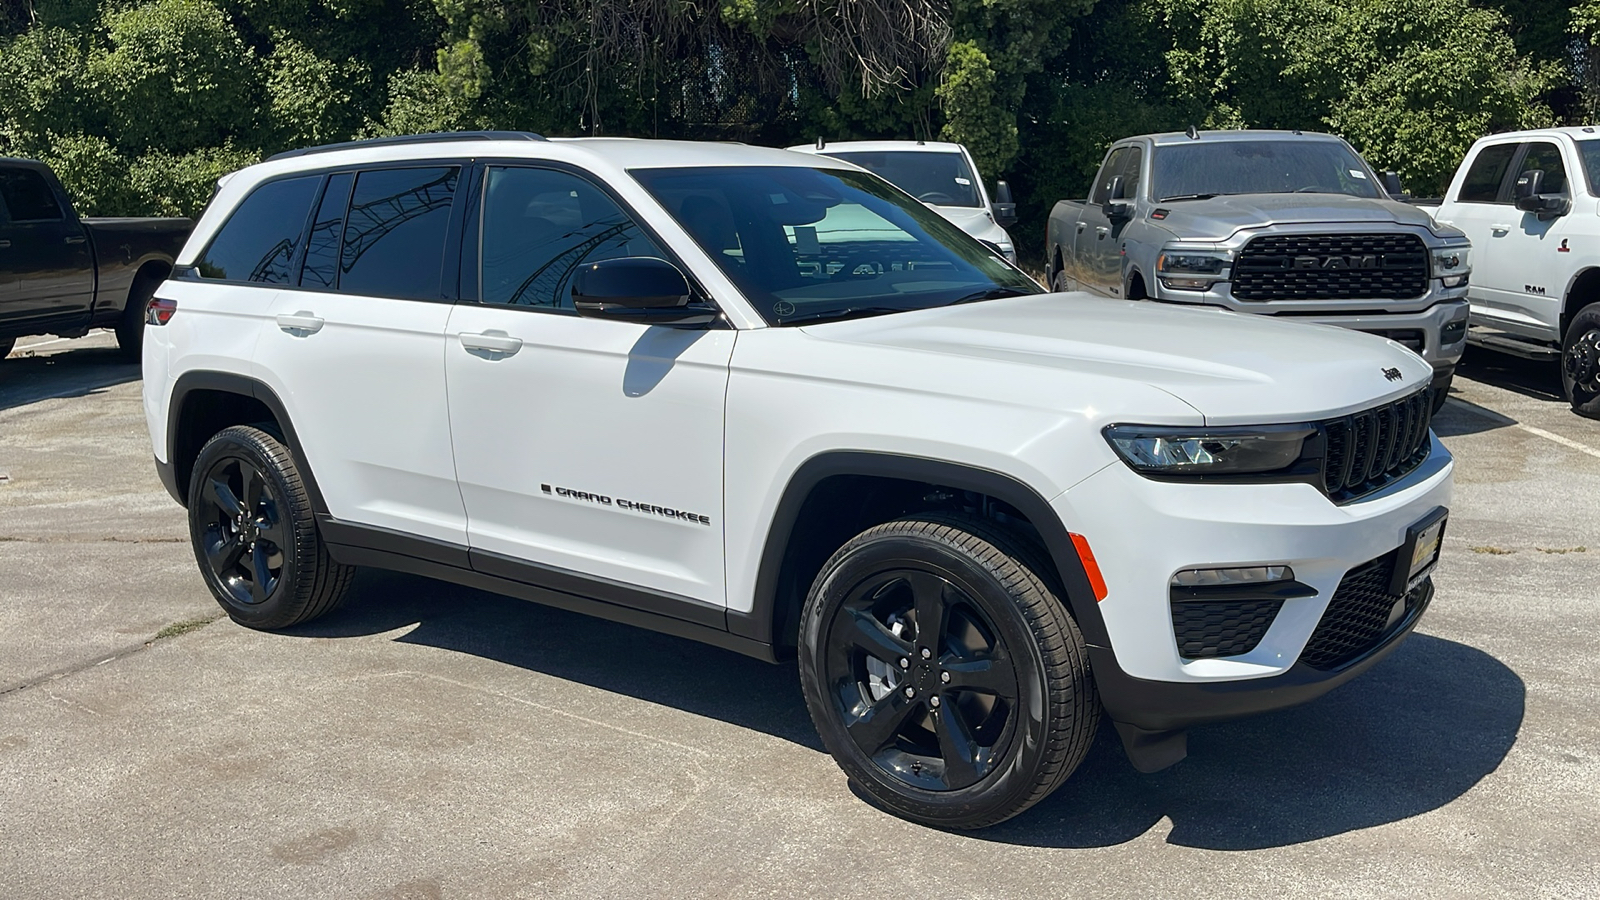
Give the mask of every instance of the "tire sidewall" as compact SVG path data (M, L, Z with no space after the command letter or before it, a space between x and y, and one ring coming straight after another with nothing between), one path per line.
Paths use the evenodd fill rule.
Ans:
M305 547L304 526L308 511L298 508L295 497L280 467L273 461L270 442L277 443L271 436L256 428L232 427L213 437L200 452L192 469L188 495L190 499L188 515L191 544L202 577L220 606L236 621L254 628L276 628L291 615ZM281 574L272 592L259 604L244 605L233 600L230 592L213 571L205 556L204 523L198 512L202 505L202 482L217 463L230 458L239 459L255 467L270 485L289 538L281 548L284 558Z
M1000 582L978 562L934 540L901 534L875 536L849 547L826 565L818 577L801 623L799 668L807 703L826 748L855 783L882 803L908 812L929 825L951 826L994 807L1017 802L1031 793L1051 726L1045 664L1037 642L1022 613ZM836 613L855 585L875 573L894 568L919 569L941 575L960 587L985 613L1003 641L1017 673L1019 693L1005 763L976 784L953 791L927 791L899 782L864 753L846 731L825 675L826 636Z
M1580 310L1569 323L1563 340L1560 370L1564 392L1573 410L1581 415L1593 418L1600 418L1600 392L1591 392L1581 389L1566 373L1567 357L1576 341L1583 335L1592 330L1600 329L1600 303L1593 303Z

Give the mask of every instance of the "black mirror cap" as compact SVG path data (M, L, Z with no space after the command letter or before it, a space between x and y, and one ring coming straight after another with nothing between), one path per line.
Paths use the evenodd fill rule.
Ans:
M1396 197L1404 196L1404 189L1399 175L1396 171L1388 170L1383 173L1383 181L1386 192L1391 196Z
M1017 220L1016 206L1014 202L998 202L991 203L991 210L994 220L1000 227L1008 229L1016 224Z
M1106 203L1104 209L1107 218L1116 221L1131 219L1134 213L1134 204L1124 200L1111 200Z
M681 326L705 325L717 319L717 310L709 306L690 304L690 286L683 273L670 262L655 257L625 257L598 261L582 265L575 274L572 289L573 307L581 316L639 323Z
M1124 199L1124 181L1122 176L1113 176L1108 186L1107 198L1106 202L1107 208L1112 203Z
M1014 199L1008 183L1004 180L1001 180L996 183L996 188L994 198L995 205L1003 205L1010 204L1014 206Z
M1517 202L1518 208L1522 208L1522 202L1535 197L1542 192L1544 175L1544 171L1535 169L1526 171L1515 182L1513 193L1514 198Z

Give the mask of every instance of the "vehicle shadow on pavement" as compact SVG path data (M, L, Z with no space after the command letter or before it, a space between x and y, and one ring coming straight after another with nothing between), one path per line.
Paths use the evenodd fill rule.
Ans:
M771 664L700 643L525 601L415 576L375 570L361 570L344 605L326 617L282 633L310 637L343 637L377 634L417 624L397 641L453 650L757 730L821 752L823 748L805 708L795 665Z
M112 386L138 380L141 376L140 364L125 361L117 349L104 347L87 347L43 356L13 356L0 362L0 411L23 406L46 399L87 396Z
M1524 717L1525 685L1513 671L1481 650L1436 637L1415 633L1383 663L1333 693L1306 706L1241 721L1197 728L1190 733L1188 759L1163 772L1143 776L1131 768L1111 728L1104 726L1086 762L1056 793L1022 816L971 836L981 839L1043 847L1081 848L1111 846L1133 840L1171 820L1168 844L1214 850L1247 850L1292 845L1401 820L1447 805L1498 768L1516 740Z
M1558 361L1532 360L1469 345L1458 366L1457 373L1474 381L1491 385L1536 399L1565 404Z

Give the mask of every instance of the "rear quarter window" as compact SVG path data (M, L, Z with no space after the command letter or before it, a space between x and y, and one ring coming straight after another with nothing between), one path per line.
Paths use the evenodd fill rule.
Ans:
M294 276L292 266L311 206L322 180L321 174L269 182L256 188L235 209L196 263L200 277L208 279L276 284L290 284Z

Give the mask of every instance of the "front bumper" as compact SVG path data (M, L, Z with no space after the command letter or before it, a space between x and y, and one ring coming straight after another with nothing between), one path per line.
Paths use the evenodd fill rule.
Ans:
M1235 718L1306 702L1351 679L1390 652L1415 625L1432 592L1431 585L1411 610L1360 656L1331 669L1314 669L1299 660L1347 573L1402 546L1409 527L1450 501L1453 460L1435 437L1429 457L1404 479L1358 501L1338 506L1309 484L1232 485L1158 482L1143 478L1120 463L1107 466L1051 503L1071 531L1083 534L1092 548L1107 586L1106 598L1095 607L1103 626L1091 628L1090 662L1106 708L1133 752L1136 738L1179 731L1192 725ZM1314 595L1286 600L1254 649L1240 655L1197 659L1182 658L1175 635L1169 589L1173 574L1187 568L1291 565L1297 581L1316 590Z

